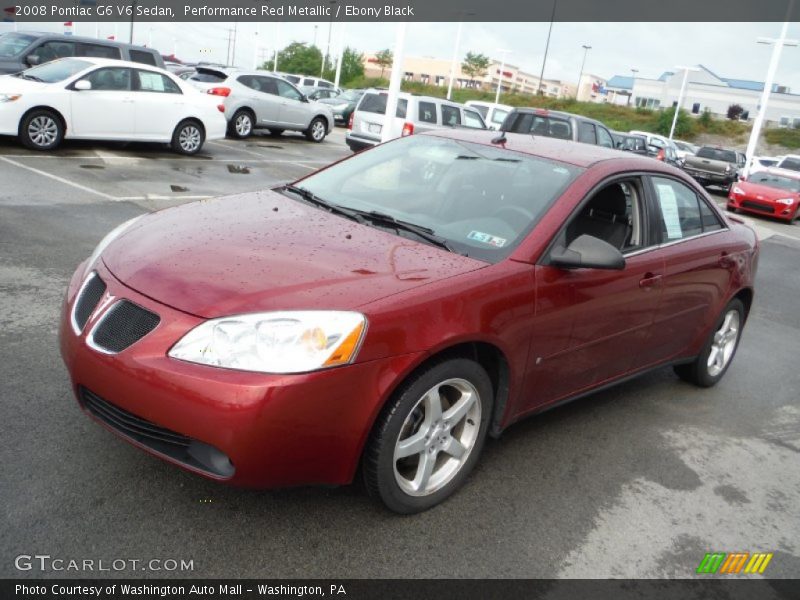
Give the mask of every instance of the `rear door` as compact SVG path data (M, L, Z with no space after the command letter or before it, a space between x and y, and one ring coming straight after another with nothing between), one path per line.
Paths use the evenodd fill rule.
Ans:
M664 295L653 324L654 343L661 347L667 358L683 352L705 329L708 315L719 307L727 292L735 269L735 264L725 247L723 234L726 227L704 197L683 182L665 175L648 177L650 188L658 218L658 232L664 257Z
M185 117L187 112L183 94L179 86L168 76L157 72L144 69L135 69L134 76L134 100L136 115L136 130L138 139L158 141L166 141L170 140L178 123Z
M91 82L92 89L82 91L70 90L70 98L72 117L71 122L72 136L99 139L134 139L136 135L136 116L132 86L132 69L124 67L104 67L95 70L81 79Z
M262 126L280 123L281 100L278 94L278 87L275 78L266 76L240 75L236 81L242 85L236 88L236 96L235 100L238 106L248 106L254 110L256 117L256 126Z

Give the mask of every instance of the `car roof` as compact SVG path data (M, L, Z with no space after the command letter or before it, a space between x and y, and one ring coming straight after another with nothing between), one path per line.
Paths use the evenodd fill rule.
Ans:
M96 44L112 47L123 47L150 52L161 55L154 49L115 40L100 39L83 36L67 35L51 32L16 31L16 33L34 37L38 39L42 38L55 39L61 40L67 42L75 42Z
M57 60L77 60L90 63L95 66L109 66L148 69L154 69L160 72L167 73L170 72L157 66L138 62L129 61L114 59L91 57L65 57ZM57 61L51 61L46 63L43 63L43 65L51 64Z
M418 100L442 103L444 103L455 106L463 107L466 105L443 98L416 94L408 92L399 92L397 97L409 100ZM388 95L388 91L383 89L374 88L365 89L365 93L372 93L380 95Z
M554 116L558 118L574 118L600 124L606 127L605 124L595 119L581 115L538 107L513 107L515 112L530 114L534 114L542 116Z
M791 169L787 169L775 167L767 167L756 172L766 172L773 175L778 175L786 177L792 179L800 181L800 171L795 171Z
M608 160L622 160L630 164L639 163L643 170L657 170L674 172L674 168L663 168L663 163L653 159L605 147L543 136L535 136L528 134L505 133L506 142L501 146L505 149L586 168L596 163ZM463 128L439 129L420 134L498 147L491 141L499 136L497 131Z

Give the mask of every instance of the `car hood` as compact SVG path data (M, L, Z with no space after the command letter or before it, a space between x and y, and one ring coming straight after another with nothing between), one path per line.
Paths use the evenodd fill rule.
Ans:
M784 198L797 198L800 194L792 191L749 182L742 181L735 184L745 192L748 197L773 201Z
M130 288L157 301L193 315L209 318L247 312L301 309L347 310L427 283L485 267L485 263L345 219L268 190L193 203L155 213L139 220L106 248L101 259L114 276Z
M345 105L350 103L350 101L345 100L333 97L335 98L325 98L317 100L316 102L327 105L331 106L340 105Z
M20 78L9 74L10 75L0 75L0 92L5 93L24 93L28 91L41 91L46 89L52 84L48 84Z

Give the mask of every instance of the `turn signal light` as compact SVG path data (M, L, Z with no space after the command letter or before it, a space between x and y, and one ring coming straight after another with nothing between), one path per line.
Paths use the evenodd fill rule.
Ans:
M411 135L414 133L414 127L413 123L410 123L406 122L403 127L401 135L403 137Z
M216 106L218 107L216 108L220 111L218 112L224 113L225 111L225 106L224 104L220 104Z
M347 128L352 131L353 127L354 117L354 113L351 113L351 114L348 120L348 124Z
M231 89L227 87L214 87L207 91L208 94L213 95L227 97L231 94Z

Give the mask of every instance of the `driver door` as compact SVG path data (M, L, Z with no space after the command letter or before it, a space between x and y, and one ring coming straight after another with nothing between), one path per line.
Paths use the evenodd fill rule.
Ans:
M287 82L279 79L275 80L278 90L278 94L280 97L280 114L279 118L282 124L288 126L304 128L308 126L311 120L310 108L308 103L303 101L303 96L296 88Z
M631 177L604 184L591 193L556 238L555 247L565 247L580 235L593 235L620 249L625 257L625 267L621 271L586 268L566 269L548 265L546 259L536 266L536 325L526 375L526 389L535 390L524 410L558 401L649 364L657 350L647 349L650 330L662 293L663 256L652 243L644 185L641 177Z
M74 89L70 90L71 120L71 136L98 139L132 139L135 135L135 105L133 101L132 82L132 69L123 67L102 67L81 78L90 82L92 89L79 91Z

